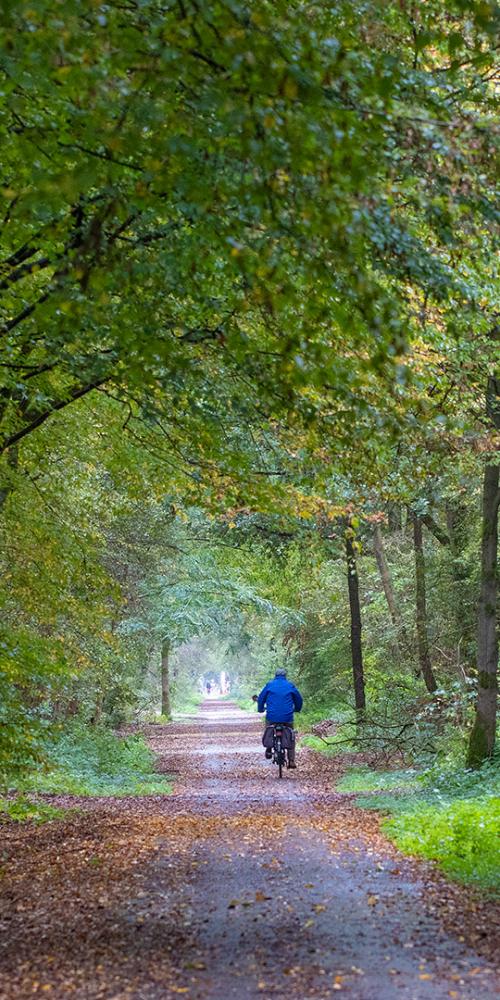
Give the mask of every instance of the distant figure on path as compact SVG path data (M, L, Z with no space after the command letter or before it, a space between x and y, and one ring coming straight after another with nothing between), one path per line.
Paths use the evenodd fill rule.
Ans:
M295 753L294 711L300 712L303 704L302 696L298 690L287 678L286 671L282 669L277 669L275 678L267 683L258 696L258 712L263 713L266 709L266 719L267 725L262 740L265 749L265 758L272 759L273 725L279 723L285 727L285 734L288 738L286 748L288 752L288 768L296 768Z
M206 689L207 695L210 695L211 689L211 684L212 683L208 682L206 684Z

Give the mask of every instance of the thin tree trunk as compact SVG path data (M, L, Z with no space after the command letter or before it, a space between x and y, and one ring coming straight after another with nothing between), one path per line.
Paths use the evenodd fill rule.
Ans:
M496 611L498 585L497 580L498 511L499 499L499 477L500 467L496 465L486 465L484 474L481 573L478 624L478 648L477 653L478 675L478 686L475 721L471 732L468 755L468 766L476 768L493 755L495 743L497 696L498 646Z
M398 630L399 636L406 648L410 648L410 643L395 596L390 572L385 553L380 525L376 523L374 529L374 550L384 592L392 621Z
M170 643L169 639L163 639L161 649L161 714L167 718L171 718L170 687L170 666L169 662L170 652Z
M391 503L388 508L388 524L389 532L402 531L402 509L400 504Z
M91 721L92 725L99 726L102 720L103 704L103 691L97 691L95 699L94 712Z
M356 716L359 724L363 721L366 704L361 636L362 630L361 615L359 597L359 586L354 544L353 546L352 528L348 526L345 533L345 544L350 612L351 634L351 650Z
M416 615L418 658L420 670L425 682L428 691L432 693L437 689L437 685L430 658L427 625L425 565L422 534L422 522L415 512L411 510L411 516L413 527L413 534L415 561L416 603Z
M478 689L475 719L470 738L468 758L468 766L476 768L493 755L495 747L498 677L498 638L496 617L498 592L497 559L498 539L498 512L500 500L500 465L491 463L485 466L483 493L482 525L481 577L478 618L478 648L477 653L478 675ZM500 379L491 375L488 379L486 394L486 412L493 426L500 431ZM496 330L493 336L498 339L500 331Z
M450 538L448 534L430 514L426 513L421 516L421 521L442 545L450 545Z
M0 489L0 510L1 512L8 498L14 487L14 484L12 479L7 478L4 485ZM7 462L10 468L15 472L18 467L18 448L14 445L6 453Z
M446 517L447 527L450 543L452 590L452 605L450 609L455 621L456 634L459 638L457 646L457 668L466 675L470 675L472 666L475 665L476 653L474 638L475 615L474 602L472 602L469 587L469 571L467 563L464 557L467 541L467 509L462 498L458 496L449 500L446 507Z

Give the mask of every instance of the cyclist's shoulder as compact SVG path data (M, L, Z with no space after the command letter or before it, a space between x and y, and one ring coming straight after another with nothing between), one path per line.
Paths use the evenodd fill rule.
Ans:
M298 689L296 687L292 682L287 679L284 686L285 687L280 690L283 690L288 694L295 692L297 692Z

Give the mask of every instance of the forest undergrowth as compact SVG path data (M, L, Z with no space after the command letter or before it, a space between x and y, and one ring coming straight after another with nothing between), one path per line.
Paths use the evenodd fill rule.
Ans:
M115 797L169 794L172 786L168 779L156 773L154 756L141 734L128 734L124 737L103 726L90 726L81 720L75 720L50 736L45 745L43 755L38 765L7 781L5 786L11 795L0 799L0 813L13 819L42 821L60 817L63 813L44 801L44 796Z

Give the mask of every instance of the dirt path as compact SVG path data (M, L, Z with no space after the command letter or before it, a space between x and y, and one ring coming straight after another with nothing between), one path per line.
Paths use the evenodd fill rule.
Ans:
M278 781L276 768L262 758L259 719L225 703L207 702L196 718L146 730L162 771L175 776L175 794L138 799L78 801L83 811L66 821L28 829L9 825L1 828L3 869L0 884L0 997L8 999L35 996L151 1000L184 996L191 1000L247 1000L285 995L290 1000L344 996L359 1000L442 1000L490 1000L495 994L495 974L485 955L495 953L484 927L499 911L429 873L429 868L403 858L379 835L377 818L353 807L352 797L331 792L335 762L325 762L306 750L299 753L299 768ZM456 926L456 910L463 904L478 928L461 935L445 929Z

